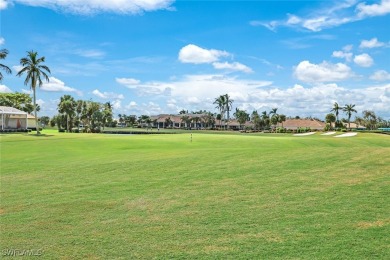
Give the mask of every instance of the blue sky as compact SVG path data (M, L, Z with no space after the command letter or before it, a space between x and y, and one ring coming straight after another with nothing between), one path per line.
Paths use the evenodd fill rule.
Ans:
M24 86L23 79L15 76L19 68L19 60L26 55L26 51L33 50L46 57L46 63L52 70L50 83L45 83L37 92L38 101L41 106L41 115L55 115L60 95L71 94L77 99L112 102L115 114L145 114L176 113L182 109L193 111L204 109L217 112L213 100L220 95L228 93L234 101L234 106L251 112L255 110L262 111L277 107L279 112L291 116L312 116L322 118L330 111L334 102L341 104L355 104L359 114L366 109L373 110L385 119L390 117L390 0L286 1L234 1L108 0L0 0L1 23L0 46L9 50L9 56L1 62L13 69L13 75L6 75L0 86L0 92L29 92L29 86Z

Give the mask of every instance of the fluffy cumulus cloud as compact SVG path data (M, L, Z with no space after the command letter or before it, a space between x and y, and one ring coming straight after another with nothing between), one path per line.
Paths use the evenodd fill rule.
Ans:
M0 93L12 93L13 91L5 85L0 84Z
M299 63L294 69L294 74L296 78L304 82L314 83L321 82L329 82L340 81L345 80L354 76L354 75L350 67L342 63L332 64L334 63L329 63L325 61L319 64L313 64L306 60Z
M64 82L54 77L49 77L49 82L44 82L41 88L43 91L54 92L74 92L78 95L80 96L83 94L79 90L66 86Z
M179 56L178 58L181 62L186 63L200 64L203 63L210 63L218 61L221 57L225 57L230 55L228 52L219 50L211 49L205 49L200 47L193 44L191 44L184 46L179 52Z
M179 61L183 63L202 64L212 64L215 69L248 73L252 73L254 71L247 66L241 63L237 62L226 62L228 61L222 62L220 61L222 58L232 56L231 54L225 51L212 49L205 49L200 47L193 44L189 44L180 49L178 56Z
M357 8L358 14L360 17L373 16L380 16L385 15L390 13L390 0L381 0L379 3L371 4L372 5L364 3L366 2L360 3L358 4Z
M362 40L360 46L358 47L363 48L372 48L381 47L385 45L383 42L378 41L378 39L377 38L373 38L369 40Z
M253 71L252 69L245 65L238 62L228 63L230 62L215 62L214 61L213 66L215 69L222 69L234 71L240 71L246 73L252 73Z
M376 81L386 81L390 80L390 73L384 70L380 70L378 71L377 71L370 76L370 79Z
M361 54L354 57L354 61L358 66L365 67L371 67L374 63L374 62L371 56L365 53Z
M92 91L92 94L102 99L124 99L124 95L122 94L118 94L111 92L101 92L97 89L96 89Z
M0 37L0 46L4 44L5 44L5 39L2 37ZM0 9L1 11L1 7ZM2 0L0 0L0 1L1 1Z
M111 1L103 0L50 0L52 1L44 0L13 0L13 2L26 5L43 7L58 11L67 12L76 14L87 15L106 12L124 14L136 14L144 12L154 11L164 9L171 9L172 7L173 0L109 0ZM0 7L6 8L7 4L5 0L0 0Z

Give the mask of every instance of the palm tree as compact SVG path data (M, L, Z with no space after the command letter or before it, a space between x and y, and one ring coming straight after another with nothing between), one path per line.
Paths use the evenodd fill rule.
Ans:
M270 112L269 111L269 116L272 117L271 115L277 115L277 112L278 108L272 108Z
M326 115L325 120L328 124L329 122L329 126L332 131L332 122L335 122L336 120L336 118L334 114L332 113L330 113Z
M68 95L65 95L60 98L60 102L58 105L58 109L59 113L65 114L67 118L67 132L71 132L72 125L73 121L73 116L74 116L77 109L77 103L72 96Z
M11 69L7 66L0 63L0 68L6 72L7 74L11 74L12 73ZM8 54L8 50L4 49L1 49L0 52L0 59L5 59ZM2 81L3 77L2 73L0 71L0 82Z
M355 105L356 104L346 104L344 108L343 107L343 111L347 114L348 118L348 127L350 130L350 119L352 115L353 111L355 113L357 113L357 110L354 109Z
M262 123L263 128L269 128L270 120L269 116L266 111L263 111L261 115Z
M27 86L30 82L30 86L33 91L33 98L34 112L36 127L37 134L40 134L39 129L38 123L38 119L36 105L36 89L37 83L40 88L43 83L41 77L42 75L48 83L49 78L46 72L50 73L50 69L45 65L41 64L45 61L45 57L38 57L38 53L33 51L27 51L27 57L21 59L20 62L23 68L17 73L17 76L20 76L25 73L27 74L24 83Z
M338 114L339 116L339 110L342 110L343 108L339 106L337 102L335 102L333 106L333 107L330 112L334 112L336 117L336 125L339 121Z
M279 114L277 114L277 112L278 108L272 108L270 112L269 113L270 120L271 122L274 126L276 129L276 126L279 121Z
M232 108L232 103L233 105L234 100L230 99L230 96L227 94L224 95L225 99L225 106L227 114L227 128L228 126L230 117L229 116L229 112Z
M222 115L224 115L226 106L224 105L226 104L225 97L226 96L222 95L217 98L215 98L215 100L213 104L216 104L217 105L216 108L219 109L221 117L220 122L220 128L221 126L221 122L224 116Z
M286 120L286 115L282 114L280 115L279 115L278 119L279 117L279 121L278 122L282 124L282 129L283 127L283 122L287 121Z

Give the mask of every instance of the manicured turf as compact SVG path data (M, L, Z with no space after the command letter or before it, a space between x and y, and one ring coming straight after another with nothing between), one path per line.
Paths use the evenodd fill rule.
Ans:
M170 135L118 135L57 133L52 131L43 136L17 134L1 135L1 206L0 211L2 256L6 250L40 250L45 259L217 258L266 259L390 259L390 136L375 134L359 134L355 137L337 138L317 134L298 138L291 135L253 135L203 134L194 132L192 143L189 133Z

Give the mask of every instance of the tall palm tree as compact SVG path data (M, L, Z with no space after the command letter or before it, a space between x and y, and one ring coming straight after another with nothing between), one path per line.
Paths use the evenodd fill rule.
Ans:
M11 74L12 73L11 69L7 66L0 63L0 68L6 72L7 74ZM8 50L4 49L1 49L0 52L0 59L5 59L8 54ZM0 71L0 82L2 81L3 77L2 73Z
M41 87L43 83L41 77L43 77L48 83L49 78L46 72L50 73L50 69L45 65L41 64L45 61L45 57L38 57L38 53L33 51L27 51L27 57L21 59L20 62L23 68L17 73L17 76L21 76L25 73L27 74L24 83L26 85L30 84L30 86L33 91L33 96L34 112L36 127L37 134L40 134L39 129L38 123L38 119L36 105L36 86Z
M232 103L233 105L234 100L232 100L228 94L226 94L224 95L225 99L225 107L227 114L227 126L228 128L229 120L230 118L229 113L232 108Z
M340 107L338 103L336 101L333 106L333 107L330 112L334 112L336 117L336 123L340 121L339 120L338 115L339 115L339 111L343 109L344 108Z
M226 96L222 95L218 97L217 97L213 103L214 104L216 104L216 108L219 109L221 117L220 122L220 128L221 126L221 120L223 119L225 111L226 106L224 105L226 104L225 97Z
M348 127L350 130L350 119L352 115L352 113L357 113L357 111L355 108L354 110L355 104L346 104L344 108L343 107L343 111L347 114L348 118Z

